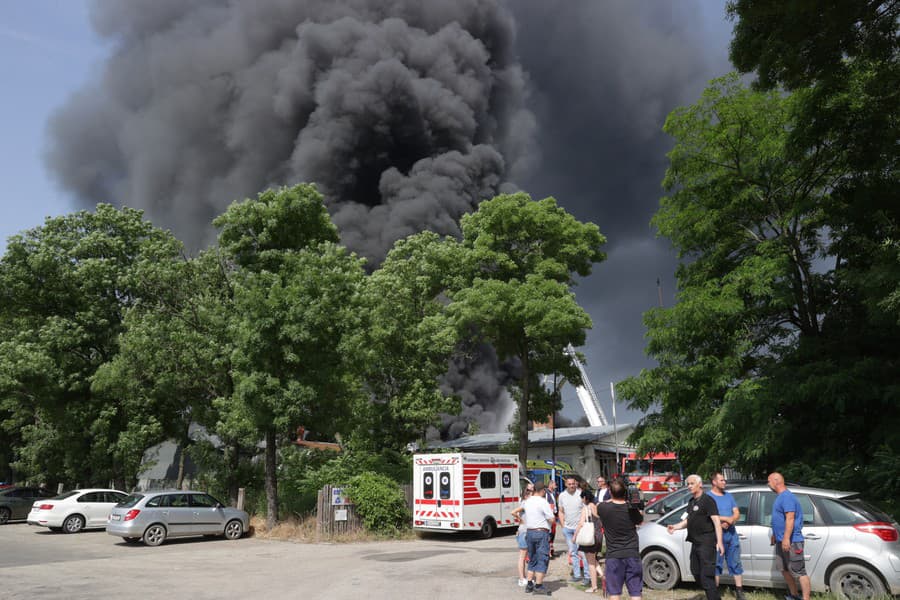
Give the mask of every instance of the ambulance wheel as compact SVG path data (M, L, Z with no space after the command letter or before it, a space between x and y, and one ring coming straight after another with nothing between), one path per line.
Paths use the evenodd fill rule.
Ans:
M487 539L493 537L497 529L495 521L492 518L488 517L483 523L480 530L480 534L483 539Z

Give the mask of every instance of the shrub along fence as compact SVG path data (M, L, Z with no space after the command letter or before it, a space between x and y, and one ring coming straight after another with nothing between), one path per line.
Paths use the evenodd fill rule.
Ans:
M340 535L353 534L363 529L363 522L356 508L343 493L344 489L337 486L327 485L317 492L316 533L318 539L325 539ZM409 508L413 508L413 491L411 483L401 486Z

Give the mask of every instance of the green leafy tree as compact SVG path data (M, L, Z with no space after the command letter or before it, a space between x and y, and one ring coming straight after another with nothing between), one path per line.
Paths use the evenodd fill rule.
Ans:
M168 439L174 440L181 449L176 486L181 487L185 473L185 458L196 441L190 430L199 425L214 434L217 414L213 407L214 399L231 396L233 388L230 372L232 345L227 333L233 309L232 292L221 258L216 251L209 251L192 260L177 257L164 261L141 261L135 270L134 278L142 288L155 290L154 296L136 303L126 311L119 351L113 359L100 367L93 381L92 391L107 398L127 424L111 450L134 466L128 471L136 474L144 449ZM226 453L238 455L256 441L231 439L220 436L226 445ZM237 481L227 481L225 485L231 497L236 496Z
M892 498L870 466L890 464L900 456L900 440L891 404L897 402L900 305L895 301L900 295L900 202L898 182L898 136L900 132L900 35L900 3L875 0L828 0L824 2L778 2L774 0L736 0L729 3L729 14L736 20L731 59L742 72L757 72L759 89L783 88L802 93L790 130L789 160L803 159L825 148L834 158L840 175L822 206L831 243L827 257L833 261L834 301L822 321L823 336L800 340L795 354L780 364L779 381L790 384L784 401L795 407L784 416L809 421L809 427L796 431L797 442L814 449L797 464L797 473L822 465L825 472L837 474L855 470L868 488ZM820 439L832 440L841 453L818 452ZM833 468L836 461L848 468ZM835 475L835 486L843 482Z
M545 401L541 408L532 400L548 396L535 393L540 373L561 373L571 381L580 381L578 372L562 351L569 344L582 345L591 322L589 315L579 306L572 291L576 275L587 276L595 263L606 258L599 248L606 242L595 224L580 222L556 204L553 198L534 201L525 193L498 196L481 203L477 211L461 218L462 276L451 285L449 312L463 335L490 342L501 358L520 360L521 368L517 381L519 458L524 462L527 457L527 435L529 418L545 419L552 410Z
M124 480L131 466L122 462L122 455L108 452L128 424L116 405L91 393L91 381L99 367L116 356L125 311L153 290L142 289L131 276L140 261L165 261L179 254L182 245L169 234L146 222L139 211L99 204L94 212L85 211L46 220L43 226L11 237L0 265L0 329L6 334L0 344L0 404L4 430L18 434L15 468L29 479L48 482L56 480L85 484Z
M793 125L806 108L803 89L791 95L747 90L732 76L715 81L696 105L672 112L664 129L676 139L664 185L669 192L653 221L661 234L672 240L684 262L678 267L679 302L672 308L651 310L646 316L650 354L660 365L620 384L619 392L637 408L658 410L643 420L637 436L643 449L675 448L693 469L713 469L729 463L748 473L759 474L794 460L810 466L838 457L844 462L866 464L878 448L896 441L891 381L896 374L895 345L881 346L896 334L894 329L857 319L858 301L839 273L843 263L835 252L831 194L845 173L843 160L826 144L819 151L798 156L791 150Z
M276 470L278 442L293 428L301 424L314 431L329 435L339 431L348 417L350 401L358 391L358 384L348 365L353 362L344 339L359 323L358 297L363 278L362 260L336 245L337 233L327 214L322 198L312 185L304 185L263 192L257 198L234 204L213 223L221 229L220 245L239 267L233 279L235 319L231 321L229 334L233 340L234 396L218 403L222 421L220 429L235 433L256 430L265 441L265 477L268 526L274 526L279 511Z
M445 292L453 273L458 272L458 246L430 232L424 232L397 242L380 268L367 277L362 298L365 326L358 329L353 339L360 357L359 367L365 382L365 395L361 397L356 412L357 424L351 444L358 449L379 453L382 449L403 450L410 441L424 440L426 428L437 423L439 413L452 414L459 410L459 399L444 395L439 386L440 378L446 371L457 342L456 331L447 315Z

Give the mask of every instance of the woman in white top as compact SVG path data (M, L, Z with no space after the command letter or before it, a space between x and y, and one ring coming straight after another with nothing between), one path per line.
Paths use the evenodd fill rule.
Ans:
M595 531L595 543L590 545L579 545L579 551L584 553L586 557L590 579L590 588L585 590L588 594L598 591L598 570L597 553L601 551L602 547L601 524L596 510L596 506L592 492L588 490L582 490L582 498L584 505L582 508L581 518L575 532L576 539L584 524L589 521L593 523Z

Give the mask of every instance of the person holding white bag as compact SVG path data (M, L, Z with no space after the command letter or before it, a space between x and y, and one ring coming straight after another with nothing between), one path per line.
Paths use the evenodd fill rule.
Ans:
M583 552L586 558L590 584L589 589L585 590L588 594L598 591L598 572L597 553L601 551L602 545L602 528L597 512L597 506L594 500L594 496L590 490L582 490L582 497L583 505L581 513L581 518L575 532L575 540L578 545L579 552Z

